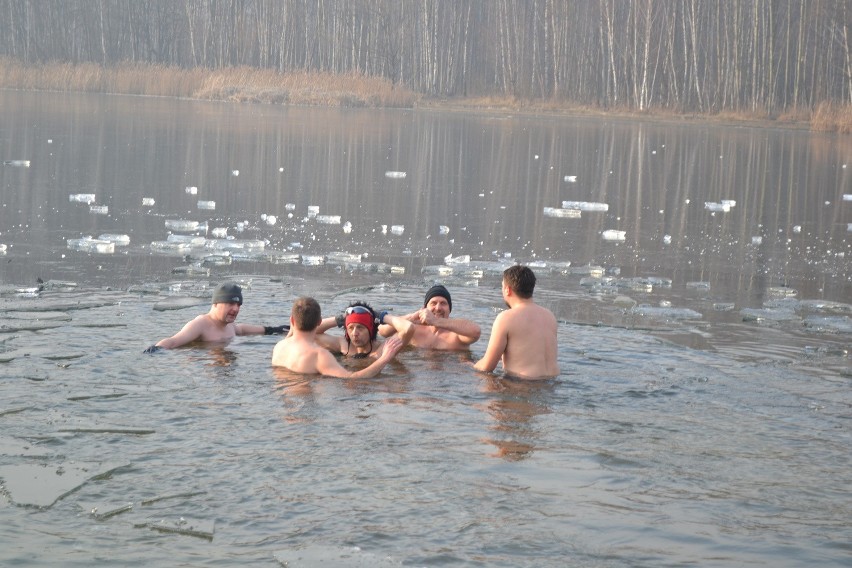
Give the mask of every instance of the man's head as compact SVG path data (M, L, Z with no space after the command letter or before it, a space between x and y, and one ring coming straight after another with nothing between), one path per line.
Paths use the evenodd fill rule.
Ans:
M363 302L353 302L345 311L345 335L346 339L357 347L365 347L368 343L376 338L378 328L375 311L367 304Z
M226 282L219 285L214 291L212 297L212 304L225 303L227 304L234 303L241 305L243 301L242 291L240 286L234 282Z
M301 331L311 331L317 328L321 321L321 309L319 304L314 298L308 297L300 297L293 303L291 311L291 318L296 328Z
M533 272L528 266L516 265L506 269L503 273L503 284L507 287L517 296L524 299L528 299L532 297L536 281L536 278Z
M450 293L443 285L437 284L429 289L426 293L424 301L424 308L428 309L437 316L442 317L448 317L452 309L452 302Z

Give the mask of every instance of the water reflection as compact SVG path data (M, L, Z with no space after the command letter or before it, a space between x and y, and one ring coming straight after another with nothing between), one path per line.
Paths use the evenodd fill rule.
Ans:
M494 422L488 428L494 435L483 440L496 447L496 451L490 455L510 461L520 461L532 456L540 442L540 427L537 423L536 418L551 412L549 400L553 397L555 390L555 380L531 381L520 380L497 376L489 376L482 379L482 391L492 396L480 406L488 413Z

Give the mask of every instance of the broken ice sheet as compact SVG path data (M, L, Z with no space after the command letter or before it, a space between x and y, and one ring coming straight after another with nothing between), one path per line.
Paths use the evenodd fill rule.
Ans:
M123 502L125 503L111 504L81 504L81 507L97 520L104 520L124 512L132 510L133 506L133 502Z
M0 455L7 456L32 457L48 457L54 453L46 448L35 444L31 442L10 437L0 437ZM11 411L0 412L0 415L12 413Z
M212 540L214 535L215 521L209 521L201 519L189 519L181 517L178 519L163 519L146 523L142 526L161 532L178 534L197 537Z
M56 502L76 490L89 481L109 474L118 469L129 466L129 462L94 462L90 463L69 461L56 464L24 464L0 466L0 476L12 502L18 505L26 505L44 508L52 506Z

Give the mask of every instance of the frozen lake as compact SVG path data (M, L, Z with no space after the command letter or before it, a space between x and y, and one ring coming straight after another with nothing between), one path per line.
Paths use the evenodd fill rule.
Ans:
M850 337L852 332L852 144L849 138L790 130L490 114L293 108L124 97L0 91L0 428L0 563L7 565L242 565L445 566L848 565L852 557ZM284 324L295 297L312 294L332 314L358 298L403 314L421 305L427 285L440 280L453 292L454 314L482 324L484 337L467 354L406 351L376 379L351 382L289 375L268 365L275 337L239 338L225 348L192 348L147 357L142 350L206 309L212 284L236 278L247 288L240 322ZM483 354L492 320L502 305L499 288L501 269L516 261L531 264L539 278L535 297L559 317L561 377L538 384L521 384L473 373L469 363Z

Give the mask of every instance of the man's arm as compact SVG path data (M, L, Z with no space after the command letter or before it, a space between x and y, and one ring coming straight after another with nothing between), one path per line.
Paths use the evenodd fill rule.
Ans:
M407 345L411 340L415 331L414 323L402 317L392 315L385 312L382 322L387 327L393 330L401 340L403 345ZM382 326L380 326L380 332ZM392 333L387 335L393 335Z
M392 336L398 332L397 328L390 324L390 320L386 318L387 324L379 325L378 332L380 336L387 337ZM420 310L401 316L391 316L388 314L386 315L397 319L409 322L416 325L420 323L420 315L419 317ZM414 332L412 330L412 337Z
M264 326L252 324L235 324L235 334L239 336L246 335L261 335L284 334L288 333L290 326L288 325L272 326Z
M474 368L480 371L491 372L494 370L501 359L508 343L508 336L503 316L503 312L496 317L494 322L486 351L483 357L475 363Z
M371 378L377 375L393 358L403 346L402 341L396 337L392 337L385 342L382 355L367 367L357 372L352 372L345 370L327 350L318 355L317 366L317 371L321 374L327 376L341 378L352 378L356 379L367 378Z
M458 336L460 341L465 345L469 345L477 341L481 335L481 327L473 321L460 318L442 318L436 317L428 310L424 309L420 311L420 322L424 325L430 325L436 328L453 332Z
M181 330L171 337L162 339L155 344L156 347L161 347L166 349L170 349L182 346L198 339L202 336L204 329L204 318L207 317L203 315L197 317L185 324Z

